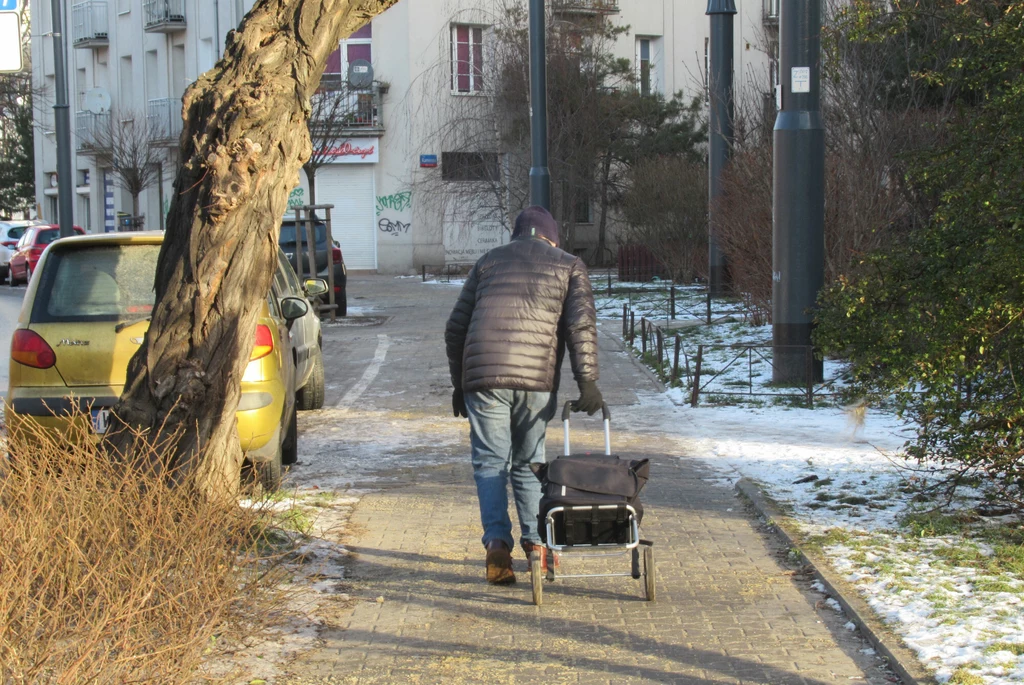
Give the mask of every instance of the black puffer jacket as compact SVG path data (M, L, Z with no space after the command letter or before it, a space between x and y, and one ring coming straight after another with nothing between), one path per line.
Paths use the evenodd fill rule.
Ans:
M586 268L580 259L539 239L518 239L489 251L472 268L446 326L445 340L453 386L472 392L493 389L513 389L533 391L556 391L564 349L567 345L576 382L598 380L596 316L591 287Z

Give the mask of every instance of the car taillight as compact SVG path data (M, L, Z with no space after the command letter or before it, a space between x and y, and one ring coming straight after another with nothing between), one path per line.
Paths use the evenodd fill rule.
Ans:
M11 346L11 358L24 365L45 370L55 365L56 358L53 350L47 342L36 332L26 329L19 329L13 334Z
M342 253L340 248L334 247L332 250L332 259L334 264L338 264L342 263Z
M250 356L250 361L256 360L266 356L273 352L274 346L272 330L266 325L260 324L256 327L255 342L252 352Z

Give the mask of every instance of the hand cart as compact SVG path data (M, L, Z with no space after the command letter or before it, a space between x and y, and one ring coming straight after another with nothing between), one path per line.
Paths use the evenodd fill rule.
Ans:
M645 596L648 601L654 601L656 596L653 542L640 537L640 521L642 517L632 504L621 502L609 504L584 504L568 506L556 506L548 510L543 523L546 533L547 572L544 572L540 551L532 551L529 561L534 604L541 605L543 598L543 581L553 582L558 578L607 577L630 577L636 580L643 579ZM561 554L575 558L604 558L624 555L631 554L631 571L627 573L602 573L556 574L556 562ZM575 537L566 534L566 523L574 519L593 522L594 526L584 529L596 532L599 518L605 523L618 520L619 533L614 541L608 543L606 535L601 541L593 539L580 541L578 533ZM566 402L562 414L564 437L564 456L570 457L569 420L572 402ZM611 457L610 412L606 404L602 408L605 443L604 457Z

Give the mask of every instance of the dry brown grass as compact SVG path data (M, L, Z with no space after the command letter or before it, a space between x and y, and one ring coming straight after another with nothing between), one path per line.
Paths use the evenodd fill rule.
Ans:
M270 518L260 509L245 509L231 502L210 502L191 494L187 487L168 488L163 479L110 463L92 443L83 425L62 439L28 428L8 444L9 457L0 462L0 683L184 683L193 678L215 636L258 628L262 605L271 600L268 555L275 551L267 545Z

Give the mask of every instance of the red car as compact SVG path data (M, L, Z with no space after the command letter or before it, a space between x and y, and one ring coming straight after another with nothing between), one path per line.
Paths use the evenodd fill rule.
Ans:
M47 245L57 240L60 236L59 226L55 224L42 224L28 227L18 242L10 263L10 285L13 286L23 282L28 283L40 257ZM85 230L78 226L73 227L76 234L85 235Z

